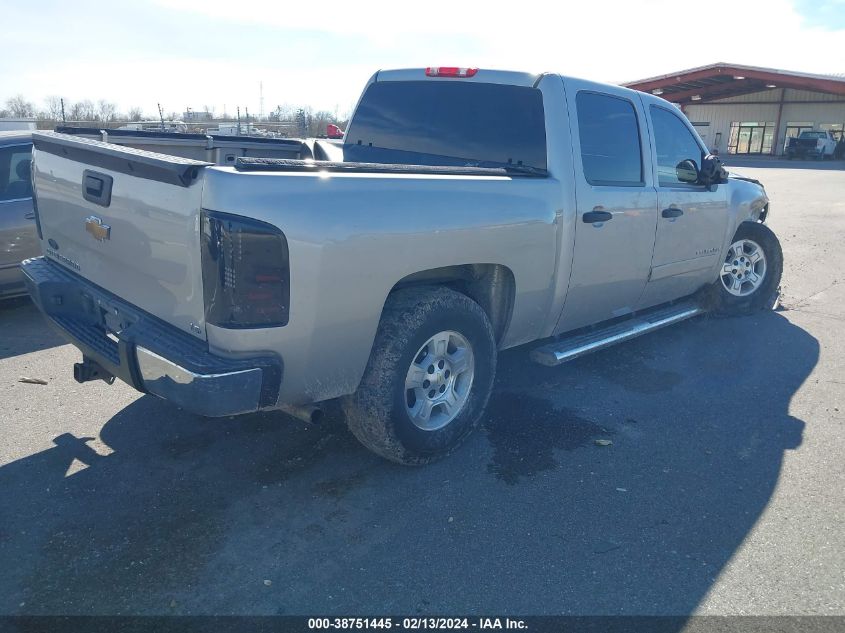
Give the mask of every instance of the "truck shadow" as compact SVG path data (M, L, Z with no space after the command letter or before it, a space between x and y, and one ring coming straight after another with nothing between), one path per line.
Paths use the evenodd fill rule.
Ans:
M28 353L51 348L66 344L57 333L53 331L37 308L27 296L0 301L0 360Z
M439 613L586 614L689 614L699 606L770 502L785 452L799 447L804 423L788 414L790 400L818 362L818 341L774 312L743 319L699 319L552 370L529 364L522 349L501 355L498 387L482 431L451 458L425 468L408 470L367 454L340 425L310 426L277 414L210 421L179 412L152 397L141 397L105 424L99 436L111 453L86 438L60 434L52 448L0 467L0 568L0 613L158 614Z

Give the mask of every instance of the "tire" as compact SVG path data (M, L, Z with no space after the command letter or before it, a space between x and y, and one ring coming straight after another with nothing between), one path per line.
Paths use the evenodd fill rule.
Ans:
M446 456L458 447L479 423L491 394L497 359L496 343L490 321L480 306L464 295L444 287L423 287L397 290L386 301L369 361L357 392L343 399L342 404L349 429L363 445L384 458L405 465L422 465ZM438 402L429 408L430 416L425 419L425 408L433 402ZM409 383L426 387L407 388ZM446 355L436 353L447 347ZM448 372L453 362L455 373ZM463 366L471 363L471 372Z
M783 267L783 258L782 251L778 238L768 227L760 223L748 221L740 225L731 243L718 278L710 288L710 308L718 316L732 316L747 315L763 309L773 309L777 303ZM752 245L759 247L763 256L763 266L752 261L754 252ZM759 274L762 269L762 279L757 283L750 281L749 273ZM744 243L743 254L737 257L736 244ZM736 280L740 280L740 294L737 294ZM727 289L729 283L733 288L733 292ZM740 276L745 270L745 277Z

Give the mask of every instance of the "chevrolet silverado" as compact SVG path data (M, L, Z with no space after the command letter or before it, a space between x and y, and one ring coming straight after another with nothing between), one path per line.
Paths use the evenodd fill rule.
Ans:
M705 312L737 316L774 305L783 266L778 238L764 224L770 204L761 183L729 175L676 106L650 94L559 75L442 67L377 72L367 84L345 134L341 155L329 160L302 147L295 158L238 157L232 164L156 153L61 133L35 133L34 181L42 256L23 263L30 293L47 318L83 353L74 370L77 381L117 379L204 416L225 416L275 408L315 421L328 401L340 403L351 432L366 446L388 459L407 464L423 464L453 451L480 421L493 386L497 351L539 340L529 354L537 362L551 366Z

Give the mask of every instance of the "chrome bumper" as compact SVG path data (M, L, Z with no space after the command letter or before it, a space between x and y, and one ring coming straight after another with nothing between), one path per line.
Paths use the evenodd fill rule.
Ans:
M263 376L262 370L258 368L211 374L196 373L147 349L141 345L136 345L136 354L138 369L146 391L166 400L171 401L198 414L211 417L225 416L257 411L259 407Z

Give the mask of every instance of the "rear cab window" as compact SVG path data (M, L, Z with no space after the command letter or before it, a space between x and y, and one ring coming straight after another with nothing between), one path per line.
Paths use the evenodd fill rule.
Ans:
M389 81L370 84L354 114L345 138L344 161L437 166L488 167L516 166L539 170L547 169L545 122L542 95L538 89L524 86L446 80L442 81Z

